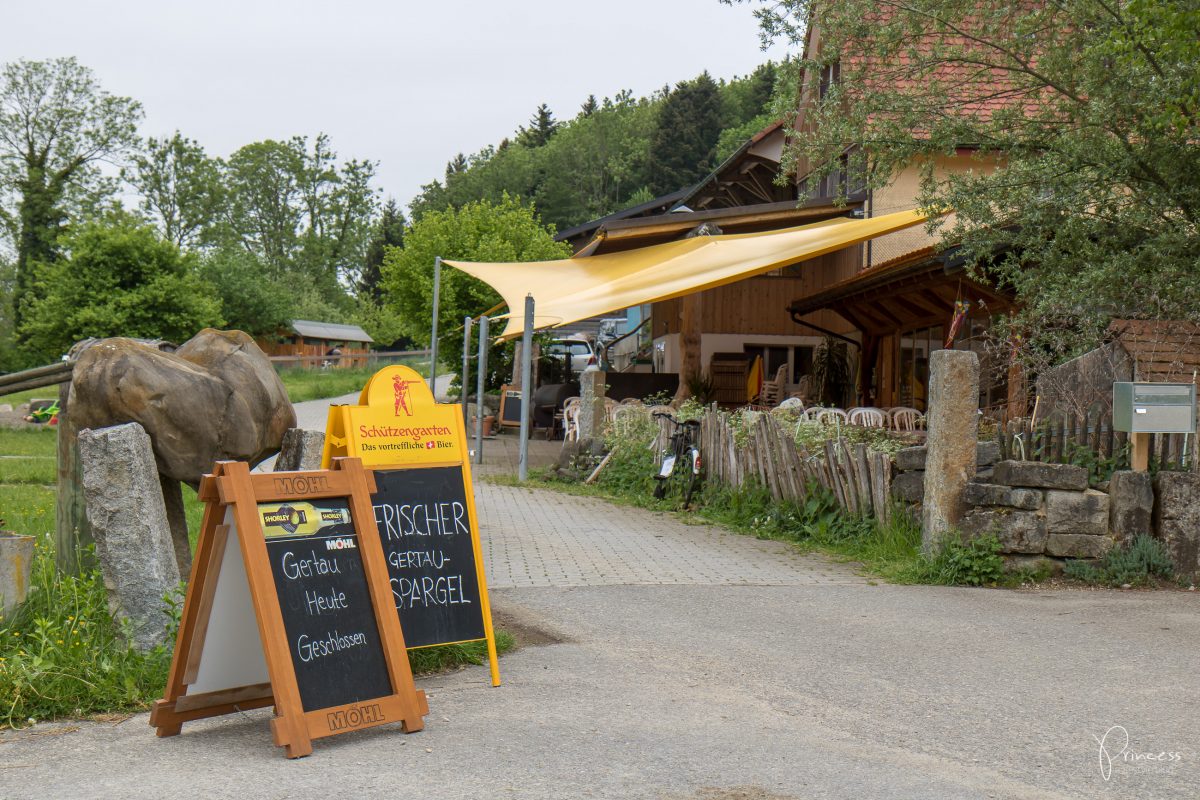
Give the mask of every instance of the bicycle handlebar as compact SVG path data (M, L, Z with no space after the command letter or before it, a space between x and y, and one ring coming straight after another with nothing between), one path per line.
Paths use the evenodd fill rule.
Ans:
M699 427L701 423L699 420L688 420L680 421L668 412L657 411L652 413L652 417L659 418L659 417L668 419L677 426L694 426Z

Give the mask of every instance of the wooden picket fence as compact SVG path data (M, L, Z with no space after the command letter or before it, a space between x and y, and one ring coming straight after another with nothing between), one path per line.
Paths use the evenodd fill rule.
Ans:
M810 484L816 484L831 492L843 509L856 516L872 516L883 524L889 520L892 460L887 454L869 451L865 444L848 444L844 439L826 440L821 451L812 453L794 442L792 426L769 413L752 412L744 442L738 443L730 415L716 410L709 410L700 418L699 445L706 480L737 488L756 483L766 488L775 500L802 503L807 499ZM673 427L669 421L660 419L658 433L652 446L659 457L668 444Z
M1113 429L1111 412L1101 407L1093 407L1082 415L1071 415L1057 410L1035 424L1029 419L1002 420L998 425L997 434L1002 459L1023 460L1056 463L1077 463L1089 457L1097 461L1113 460L1114 469L1127 469L1129 465L1129 434ZM1196 471L1196 460L1192 452L1195 444L1189 434L1151 434L1151 453L1161 469L1176 471Z

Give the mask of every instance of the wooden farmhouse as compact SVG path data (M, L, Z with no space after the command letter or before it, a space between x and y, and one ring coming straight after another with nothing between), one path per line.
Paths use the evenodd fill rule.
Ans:
M1011 402L1020 414L1024 406L1024 381L1006 353L995 354L983 345L991 319L1012 309L1012 296L972 280L953 247L942 247L920 226L874 238L764 274L689 295L628 310L628 331L643 325L640 358L614 361L616 368L684 373L697 370L715 376L761 355L767 379L780 375L788 392L804 391L818 347L826 338L845 346L852 378L844 397L832 401L844 405L909 406L925 411L930 352L946 347L977 350L983 364L980 407L999 411ZM816 165L799 163L797 174L778 180L785 141L808 130L805 107L837 78L836 68L823 75L805 74L796 129L776 123L761 131L697 185L562 232L558 238L573 245L577 258L626 250L693 236L779 230L840 217L864 219L916 208L921 164L898 171L884 189L869 190L845 169L816 181ZM968 147L933 164L937 174L991 168ZM739 396L717 393L722 402L746 402L744 389ZM808 47L820 47L814 27Z

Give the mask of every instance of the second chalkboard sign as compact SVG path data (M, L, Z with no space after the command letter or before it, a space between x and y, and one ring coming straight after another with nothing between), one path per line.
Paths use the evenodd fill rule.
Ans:
M342 498L305 502L263 503L258 505L269 557L303 709L308 711L378 698L392 693L387 666L348 504Z
M408 648L485 639L485 624L462 470L458 467L401 470L374 470L377 490L372 496L372 505L388 565L392 592Z

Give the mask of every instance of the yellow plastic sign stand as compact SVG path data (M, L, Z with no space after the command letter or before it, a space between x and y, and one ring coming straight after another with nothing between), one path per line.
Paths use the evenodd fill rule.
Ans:
M361 392L358 405L331 406L328 416L322 462L326 466L339 457L359 457L365 466L375 471L380 489L371 499L388 558L394 600L410 648L486 640L493 686L501 685L461 405L436 403L425 379L411 368L396 365L383 368L372 377ZM462 570L473 560L474 576ZM384 487L390 487L400 498L387 496ZM463 535L470 535L469 552ZM469 583L477 583L477 595Z

